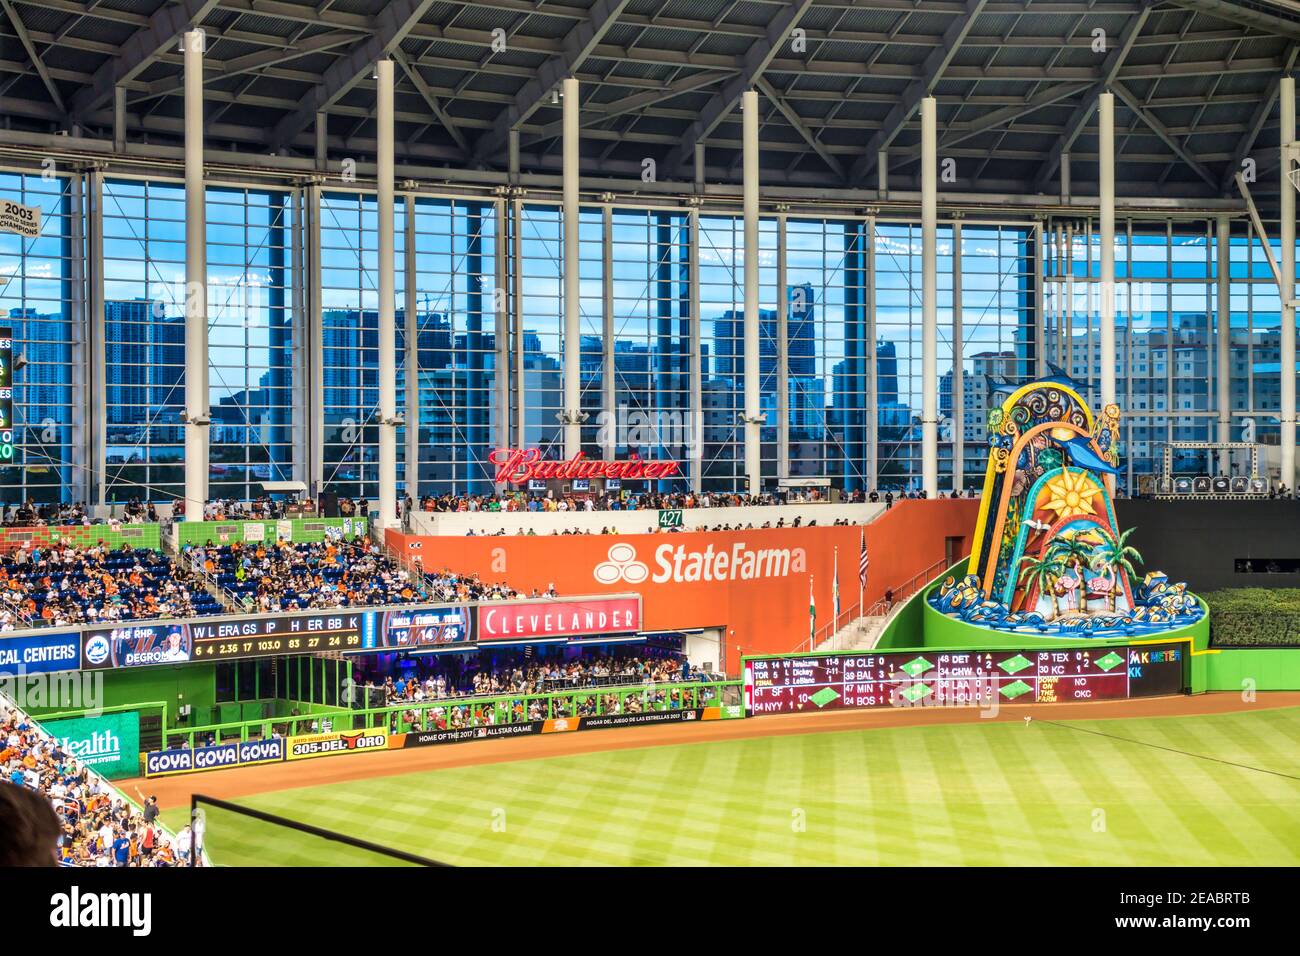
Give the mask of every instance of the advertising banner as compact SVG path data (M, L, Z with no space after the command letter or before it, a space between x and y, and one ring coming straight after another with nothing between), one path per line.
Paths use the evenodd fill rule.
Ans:
M364 731L320 734L288 738L285 760L295 760L388 749L388 735L383 729Z
M359 651L368 637L373 643L378 624L378 612L352 609L299 615L261 618L218 618L187 623L135 622L118 626L89 629L84 634L83 667L87 669L173 664L212 659L221 660L330 651Z
M477 638L479 642L561 639L577 636L628 633L635 633L641 629L640 601L635 596L574 601L546 601L478 606L477 611Z
M0 637L0 676L20 673L46 673L78 670L81 664L81 635L76 632L55 632L15 637Z
M63 750L80 763L111 779L136 776L139 765L139 715L135 710L105 714L89 718L76 718L43 722L42 726L57 740Z
M155 664L184 663L191 660L194 645L189 625L181 623L157 623L137 622L116 627L91 629L84 632L83 667L87 669L142 666Z
M555 733L620 727L724 719L722 709L718 707L658 710L631 713L585 716L573 718L557 718L545 721L542 733Z
M407 650L465 645L473 641L473 616L470 608L463 606L393 610L385 612L381 635L367 635L373 642L363 645L363 649L376 649L375 637L382 636L382 647Z
M266 740L234 742L199 748L186 748L149 752L145 758L145 777L155 777L277 762L283 761L285 757L285 741L281 737Z
M450 730L415 731L391 736L389 746L394 749L426 746L467 741L508 737L531 736L542 732L543 726L542 720L512 724L505 724Z

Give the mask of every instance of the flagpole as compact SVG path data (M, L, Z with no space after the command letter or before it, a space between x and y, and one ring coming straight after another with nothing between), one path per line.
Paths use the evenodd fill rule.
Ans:
M860 564L859 565L859 594L858 617L863 616L865 612L864 603L864 587L865 583ZM861 562L861 556L865 549L865 528L860 529L860 549L859 562Z
M841 600L840 599L838 579L838 546L833 547L833 616L832 633L838 630Z

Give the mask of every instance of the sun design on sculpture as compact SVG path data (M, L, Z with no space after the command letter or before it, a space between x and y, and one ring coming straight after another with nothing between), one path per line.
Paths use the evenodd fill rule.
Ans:
M1044 509L1055 512L1059 519L1082 515L1096 515L1092 500L1100 491L1084 472L1071 472L1067 467L1054 479L1047 481L1047 501L1039 506Z

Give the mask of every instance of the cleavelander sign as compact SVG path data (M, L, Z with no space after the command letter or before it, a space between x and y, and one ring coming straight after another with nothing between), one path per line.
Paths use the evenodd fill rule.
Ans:
M576 601L549 601L478 606L478 638L480 642L491 641L581 637L579 636L637 632L641 627L640 600L634 596Z

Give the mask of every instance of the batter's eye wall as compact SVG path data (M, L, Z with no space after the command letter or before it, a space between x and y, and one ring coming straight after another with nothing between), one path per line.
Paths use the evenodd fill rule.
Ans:
M1117 520L1121 528L1135 528L1130 543L1142 553L1144 569L1164 571L1172 581L1185 581L1194 592L1202 594L1219 588L1242 587L1300 587L1300 572L1268 572L1269 562L1277 562L1279 568L1300 567L1300 502L1285 500L1241 501L1166 501L1121 499L1115 502Z
M858 602L858 564L864 525L624 535L457 537L411 536L388 530L387 541L395 551L432 573L448 568L527 591L555 587L563 597L636 592L642 595L644 628L651 631L711 627L724 627L727 672L738 673L741 654L787 653L808 639L810 575L818 630L831 623L837 557L841 612L849 612ZM864 528L870 569L863 599L867 607L945 558L950 544L967 553L978 504L975 500L902 501Z

